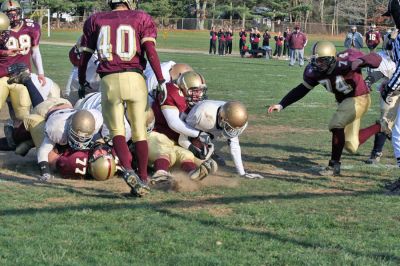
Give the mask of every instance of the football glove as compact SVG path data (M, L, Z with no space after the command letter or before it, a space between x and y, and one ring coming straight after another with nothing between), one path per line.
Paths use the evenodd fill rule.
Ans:
M159 101L161 106L164 103L167 97L167 94L166 81L164 80L160 81L157 87L156 96L156 97Z
M84 98L86 93L87 88L89 90L93 90L90 85L86 80L84 84L80 84L80 86L78 90L78 95L80 99Z
M280 104L275 104L268 107L268 113L271 113L275 111L280 112L283 108L284 107Z
M52 180L52 175L51 175L49 163L45 161L43 161L39 163L40 170L41 174L40 173L39 179L40 181L45 182L50 181L51 178Z
M197 138L203 143L207 145L211 143L212 136L208 133L206 132L200 131L198 136Z

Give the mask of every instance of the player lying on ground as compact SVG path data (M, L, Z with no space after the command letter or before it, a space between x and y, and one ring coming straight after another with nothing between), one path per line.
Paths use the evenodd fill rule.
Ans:
M240 144L239 143L239 135L246 129L248 122L248 116L247 111L244 105L237 101L231 101L227 102L223 101L216 101L206 100L196 104L190 111L185 120L188 125L201 131L209 133L213 138L226 140L229 146L231 155L238 174L243 177L251 179L264 178L261 175L253 173L245 172L242 161ZM192 151L198 158L202 158L202 151L190 141L190 137L184 135L180 135L179 140L179 144L183 147Z
M311 61L304 70L303 82L293 89L281 100L279 104L273 104L268 109L269 113L281 110L301 99L315 87L320 84L324 86L328 92L333 92L338 103L338 107L329 124L329 129L332 133L332 147L331 158L326 169L320 172L321 175L340 175L341 156L344 148L350 152L355 153L360 145L366 141L369 137L379 132L381 127L378 123L366 128L360 130L360 125L361 119L368 109L370 105L371 101L369 93L369 89L362 77L361 68L366 67L377 68L381 61L381 57L373 53L366 55L359 51L354 49L348 49L336 55L336 48L331 42L321 41L313 44Z

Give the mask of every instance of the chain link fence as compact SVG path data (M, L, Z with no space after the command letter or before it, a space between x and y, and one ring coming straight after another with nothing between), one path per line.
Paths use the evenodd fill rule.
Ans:
M243 27L247 30L256 27L262 32L266 29L268 29L272 32L284 32L288 26L291 30L297 25L301 26L302 31L308 34L320 34L337 35L345 33L350 30L351 25L336 25L325 23L294 23L279 21L272 21L267 19L251 20L246 20L243 25L243 20L215 19L206 19L201 22L203 30L210 30L213 25L217 30L220 28L226 29L230 26L234 31L238 31ZM197 30L199 22L196 18L153 18L158 28L164 30ZM82 29L86 17L70 16L66 16L59 19L51 18L51 29ZM389 25L377 25L377 29L384 33L391 26ZM368 30L368 26L358 25L357 27L359 32L364 33ZM46 23L47 17L43 17L43 23ZM35 18L33 19L37 20L40 18Z

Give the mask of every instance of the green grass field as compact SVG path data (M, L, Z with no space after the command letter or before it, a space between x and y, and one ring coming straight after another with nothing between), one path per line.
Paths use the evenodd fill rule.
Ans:
M335 108L334 97L319 86L299 102L274 115L267 115L265 106L276 102L302 80L302 67L287 67L287 61L212 56L197 54L160 53L161 61L171 60L188 63L206 77L210 99L240 100L247 106L250 114L249 126L240 138L245 169L265 176L264 180L245 180L236 176L227 147L221 144L218 153L228 160L228 167L221 167L220 175L204 180L203 184L191 184L191 189L173 193L154 191L147 197L138 199L124 196L129 190L121 179L98 182L78 180L57 180L48 184L39 183L33 176L38 174L33 151L28 157L9 162L12 153L6 152L0 153L0 265L400 265L400 213L399 196L388 195L381 185L398 176L390 143L386 144L382 164L375 166L365 165L362 161L368 157L372 144L370 139L355 156L345 153L342 160L343 177L320 177L317 173L320 166L326 165L330 154L330 134L327 129L327 124ZM47 45L41 45L46 74L65 87L71 67L68 60L68 47ZM379 116L378 93L372 93L373 104L363 123L363 127L372 124ZM73 42L78 34L67 33L51 40ZM160 41L160 47L177 49L179 41L170 46Z

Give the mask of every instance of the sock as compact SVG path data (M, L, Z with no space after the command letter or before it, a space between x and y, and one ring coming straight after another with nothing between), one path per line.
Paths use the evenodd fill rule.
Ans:
M44 101L44 100L42 96L37 88L34 84L32 80L29 78L28 80L24 82L24 86L26 86L29 93L33 108L39 104Z
M184 172L189 173L197 168L196 164L194 162L190 161L186 161L181 163L181 168Z
M373 150L374 153L382 152L383 148L384 145L387 138L385 134L386 133L380 132L376 134L375 135Z
M160 170L168 171L169 169L170 163L167 159L163 158L158 158L160 159L156 159L154 163L154 167L155 171Z
M136 158L138 165L138 174L141 179L141 180L146 182L148 178L147 174L148 156L148 145L147 140L142 140L144 141L138 141L134 143L135 147L135 152Z
M371 136L376 134L381 130L381 126L378 124L374 124L366 128L360 130L359 133L359 145L361 145L367 141Z
M331 160L338 162L340 162L341 157L344 147L345 143L345 139L344 128L335 128L331 130L332 132L332 145Z
M131 164L132 160L132 156L129 150L124 136L120 135L116 135L118 136L114 136L112 140L113 142L114 149L119 159L122 166L127 170L132 170Z

